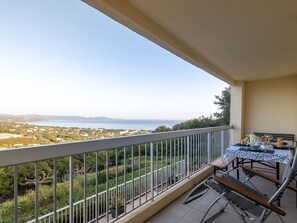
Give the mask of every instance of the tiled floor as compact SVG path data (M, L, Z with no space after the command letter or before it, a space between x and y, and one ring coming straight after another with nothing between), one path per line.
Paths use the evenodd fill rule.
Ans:
M188 193L186 193L158 213L153 217L146 222L148 223L170 223L185 223L200 222L204 214L208 207L211 203L217 196L214 192L210 191L207 194L183 206L183 202ZM296 194L290 190L286 190L281 202L281 208L288 214L283 218L286 223L296 223L297 221ZM232 208L229 204L224 212L214 220L211 222L218 223L232 223L243 222L240 218ZM275 191L275 186L267 181L257 178L255 178L252 182L262 191L268 195ZM269 217L266 222L272 223L276 223L281 222L276 215L277 214L272 213ZM220 208L220 205L215 205L209 214L213 213ZM220 204L223 204L223 201L220 201ZM235 171L232 173L235 174Z

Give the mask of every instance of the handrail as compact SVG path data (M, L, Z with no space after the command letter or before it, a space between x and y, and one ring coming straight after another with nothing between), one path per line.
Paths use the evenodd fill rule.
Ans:
M232 126L219 126L221 127L197 128L199 129L185 130L174 131L159 133L155 133L142 135L112 138L93 140L59 144L39 146L4 150L0 151L0 167L11 166L25 163L45 160L68 156L76 155L84 153L89 153L123 147L127 146L147 143L187 136L231 129L234 127Z

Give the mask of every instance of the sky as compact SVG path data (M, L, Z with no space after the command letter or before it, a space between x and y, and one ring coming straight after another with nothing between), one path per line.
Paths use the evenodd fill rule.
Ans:
M229 85L181 59L94 9L79 0L56 0L46 1L28 0L24 1L10 0L0 0L0 114L16 114L77 115L90 117L103 116L114 118L141 119L163 119L184 120L196 118L202 115L207 116L217 111L217 106L213 104L215 99L214 95L220 95L222 90Z

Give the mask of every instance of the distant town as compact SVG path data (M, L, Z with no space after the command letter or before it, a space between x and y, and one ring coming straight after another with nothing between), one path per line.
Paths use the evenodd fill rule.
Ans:
M123 136L127 136L152 133L148 130L129 130L94 128L88 128L66 127L39 126L31 124L25 124L13 122L12 120L2 120L0 123L0 149L18 148L32 146L37 146L41 145L71 142L83 140L90 140L107 138Z

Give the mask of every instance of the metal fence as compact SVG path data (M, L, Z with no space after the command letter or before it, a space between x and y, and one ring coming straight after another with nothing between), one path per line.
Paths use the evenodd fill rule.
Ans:
M1 212L7 206L0 205L0 213L11 211L11 218L1 222L76 222L111 222L126 214L162 193L176 184L195 173L221 155L229 145L230 132L231 126L208 128L160 133L136 136L115 138L27 148L0 151L0 169L7 168L12 169L12 178L14 189L13 208ZM25 219L23 213L23 202L21 187L23 178L19 174L18 170L29 165L33 168L35 176L32 183L36 186L31 188L31 203L27 201L33 208L27 211L31 211L34 219ZM44 162L51 164L52 178L47 186L42 186L39 181L44 173ZM67 170L61 168L61 158L67 165ZM50 192L50 198L46 197L49 193L44 193L44 187ZM67 204L61 207L66 197ZM0 223L5 216L1 214ZM60 191L65 187L65 193ZM60 174L61 169L65 172Z

